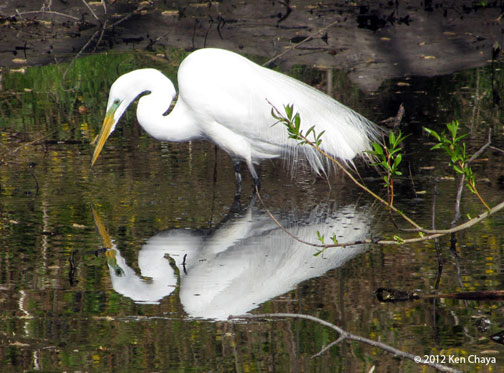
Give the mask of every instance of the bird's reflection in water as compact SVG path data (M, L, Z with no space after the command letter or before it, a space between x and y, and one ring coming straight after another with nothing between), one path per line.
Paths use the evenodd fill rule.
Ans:
M158 303L173 292L176 286L180 286L180 299L185 311L190 317L210 319L226 319L229 314L241 314L251 311L262 303L293 289L301 282L322 275L329 270L337 268L366 249L365 245L356 245L343 248L329 248L322 255L314 256L316 249L296 241L280 229L264 211L258 208L252 203L242 215L234 215L210 233L185 229L171 229L160 232L147 240L138 253L139 274L129 266L109 238L96 215L97 224L104 241L110 243L110 248L106 253L112 284L115 291L139 303ZM369 233L369 218L364 209L351 204L339 208L320 205L304 218L284 217L281 221L290 231L301 239L311 242L317 242L317 232L325 237L325 242L330 244L333 233L340 242L353 242L367 238Z

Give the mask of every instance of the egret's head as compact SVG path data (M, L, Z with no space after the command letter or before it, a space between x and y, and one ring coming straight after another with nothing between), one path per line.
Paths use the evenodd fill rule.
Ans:
M107 263L111 269L113 269L114 272L117 277L121 277L125 275L124 271L117 262L117 251L114 249L107 249L109 250L105 251L105 255L107 259Z
M93 166L110 134L114 131L117 124L127 108L140 92L136 91L134 86L132 83L130 73L128 73L118 78L111 87L105 116L96 144L91 164Z
M124 113L129 106L139 95L156 90L165 90L163 84L167 84L170 89L174 85L162 73L154 69L140 69L125 74L119 77L113 84L110 90L106 113L100 133L99 133L91 163L91 167L95 163L104 145L108 138L115 129L117 124Z

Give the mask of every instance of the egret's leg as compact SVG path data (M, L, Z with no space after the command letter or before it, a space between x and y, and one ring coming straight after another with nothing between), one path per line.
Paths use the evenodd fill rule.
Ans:
M240 161L233 161L234 167L235 176L236 184L235 196L239 196L241 195L242 177L241 172L241 168Z
M255 190L259 191L261 189L261 185L260 181L258 177L254 177L256 178L253 178L254 186Z
M233 161L235 176L235 180L236 182L234 200L230 210L230 212L235 213L239 213L241 210L241 202L240 204L241 199L242 179L241 170L241 166L240 161L234 160Z
M254 186L255 189L260 190L260 186L261 187L259 178L253 166L252 161L247 160L246 162L251 174L253 180Z

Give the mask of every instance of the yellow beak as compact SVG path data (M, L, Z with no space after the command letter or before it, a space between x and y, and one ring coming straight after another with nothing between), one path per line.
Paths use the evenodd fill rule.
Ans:
M100 218L100 217L93 207L92 208L92 212L95 223L97 227L102 240L102 242L105 248L110 249L112 248L112 242L110 237L107 232L107 231Z
M95 163L106 141L110 135L114 124L114 115L119 105L113 105L106 114L97 142L93 155L91 163L92 167Z
M105 250L105 254L107 258L107 259L116 265L116 251L110 249L106 251Z

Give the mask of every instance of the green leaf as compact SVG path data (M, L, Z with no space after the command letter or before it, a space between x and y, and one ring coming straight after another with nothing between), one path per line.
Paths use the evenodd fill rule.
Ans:
M396 157L394 161L394 167L398 167L399 163L400 164L402 160L402 154L399 153Z
M456 165L453 165L453 169L458 173L460 174L464 174L464 171Z
M382 147L379 143L375 142L373 142L372 145L374 149L374 152L371 152L377 155L384 154L384 151Z
M331 237L332 242L336 245L338 244L338 241L336 236L334 232L333 235Z
M308 137L310 133L314 131L315 125L313 125L313 126L309 128L306 134L306 137Z
M318 239L322 244L322 245L326 244L324 242L324 235L321 235L319 231L315 232L317 233L317 237Z
M284 106L286 114L288 119L290 120L292 119L293 109L293 105L292 105L289 104Z
M297 131L299 132L301 121L299 114L300 113L296 113L294 117L294 124Z
M383 177L384 179L385 185L387 188L390 184L390 179L387 175Z
M464 134L460 136L455 139L455 142L458 142L462 139L468 136L469 134L470 133L465 133L467 134Z
M426 127L423 127L426 132L430 135L434 137L439 141L441 141L441 137L437 132Z
M469 184L471 183L466 183L467 188L474 194L476 194L476 190L474 189L473 185Z
M389 144L392 145L395 143L395 135L393 131L389 131Z
M318 147L321 144L322 140L321 138L322 136L325 132L325 130L320 133L319 134L316 138L316 141Z
M394 235L393 238L398 244L402 244L404 243L404 239L397 235Z

